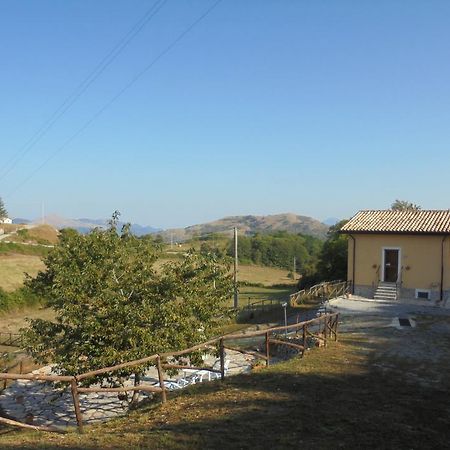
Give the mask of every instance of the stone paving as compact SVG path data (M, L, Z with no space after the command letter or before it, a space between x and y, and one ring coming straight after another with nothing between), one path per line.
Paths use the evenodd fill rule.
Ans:
M0 407L7 416L13 419L33 425L43 425L64 428L68 426L76 426L76 421L70 386L57 387L53 382L26 380L18 380L5 389L0 396ZM116 393L107 392L103 393L97 393L79 394L80 406L84 423L94 423L125 415L129 409L129 401ZM208 378L209 372L180 371L176 377L165 379L168 389L172 390L181 388L197 382L206 381L210 378L219 378L213 376ZM226 376L250 371L255 359L252 355L245 355L235 351L227 350L226 355L229 365ZM146 373L141 384L155 385L159 382L156 367L151 367ZM204 361L205 366L217 365L217 358L212 355L207 355ZM52 374L52 366L47 366L33 372L39 374ZM141 392L139 397L140 401L153 395ZM131 379L124 384L128 386L133 385L133 380Z

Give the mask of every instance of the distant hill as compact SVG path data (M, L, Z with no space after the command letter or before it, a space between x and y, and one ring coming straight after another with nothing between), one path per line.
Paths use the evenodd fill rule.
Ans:
M340 222L341 219L334 217L329 217L323 221L323 223L329 226L333 226L339 222Z
M54 214L45 216L43 219L38 219L32 222L38 224L43 222L52 226L57 229L70 228L75 229L81 233L86 233L95 228L106 228L108 225L108 219L90 219L86 218L76 219L70 219ZM161 230L150 226L144 226L137 224L131 224L131 230L135 235L140 236L157 232ZM119 222L117 228L121 229L125 222Z
M12 221L13 224L27 224L31 223L31 220L26 219L22 218L14 218Z
M188 240L194 237L212 233L216 233L232 235L234 226L238 228L239 232L248 235L259 233L269 233L279 231L286 231L292 233L299 233L324 238L328 230L328 226L315 219L310 217L297 215L289 213L275 215L261 216L248 215L244 216L232 216L228 217L208 223L195 225L179 229L172 229L166 230L160 233L167 242L173 238L174 241L181 242Z

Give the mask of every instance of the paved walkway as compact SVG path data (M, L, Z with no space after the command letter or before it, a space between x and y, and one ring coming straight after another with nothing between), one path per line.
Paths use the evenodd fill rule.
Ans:
M0 395L0 405L4 412L13 419L35 425L44 425L58 427L76 426L76 420L70 388L67 386L59 388L53 383L49 382L29 380L20 380L15 382ZM118 393L96 393L80 394L80 405L83 417L84 423L91 423L105 421L112 418L125 415L129 409L129 401L119 399ZM227 376L250 371L255 359L252 355L245 355L235 351L227 350L226 357L229 361ZM169 389L176 389L183 383L179 380L192 380L192 372L183 374L181 370L178 375L170 380L166 380ZM142 384L154 385L159 382L156 367L151 367L146 373ZM207 355L204 362L206 366L212 366L217 360L213 355ZM32 373L47 374L52 373L52 366L47 366ZM152 395L140 392L140 401ZM131 379L124 384L128 386L133 385L133 380ZM199 382L198 376L196 382Z

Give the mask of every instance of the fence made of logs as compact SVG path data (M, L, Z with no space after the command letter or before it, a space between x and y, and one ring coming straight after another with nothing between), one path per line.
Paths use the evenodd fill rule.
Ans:
M314 319L285 326L279 326L263 330L234 334L223 335L184 350L156 354L137 360L126 362L73 376L48 375L29 373L0 373L0 379L5 383L9 380L28 380L66 383L70 386L76 419L79 432L83 432L83 418L80 406L79 394L84 393L115 392L119 393L141 391L159 394L162 403L166 402L168 389L165 385L164 378L164 369L185 369L204 370L219 374L222 381L225 376L225 350L229 350L251 355L265 361L266 366L270 365L271 356L270 352L271 344L284 345L296 349L303 358L311 340L326 346L329 339L337 341L339 313L328 313ZM133 386L111 387L83 387L79 385L81 381L100 375L109 374L125 368L142 366L145 365L156 365L159 381L158 385L146 385L140 384ZM211 367L199 367L188 365L174 364L167 361L171 358L183 356L218 344L220 359L220 369L215 369ZM252 351L226 345L228 341L262 337L264 342L263 350ZM42 431L61 432L66 431L55 427L32 425L6 418L0 416L0 423ZM288 332L290 337L294 336L299 338L295 343L288 340Z
M316 299L326 300L344 295L348 295L351 291L351 282L337 280L335 281L323 282L306 289L301 290L290 295L290 306L294 308L299 307L307 300Z
M3 346L8 346L19 347L21 344L21 335L17 333L1 332L0 333L0 345Z

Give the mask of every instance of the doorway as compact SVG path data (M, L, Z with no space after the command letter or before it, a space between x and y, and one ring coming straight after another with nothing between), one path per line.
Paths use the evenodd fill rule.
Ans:
M383 249L383 282L390 282L394 283L398 281L399 263L399 259L400 249Z

